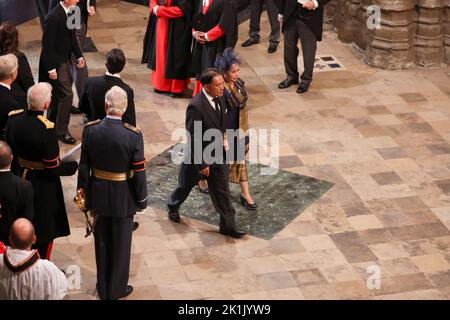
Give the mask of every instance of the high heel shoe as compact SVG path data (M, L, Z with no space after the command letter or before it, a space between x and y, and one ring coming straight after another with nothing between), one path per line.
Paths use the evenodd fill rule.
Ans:
M242 194L240 196L240 201L243 206L247 209L251 211L255 211L258 207L259 206L255 204L257 203L251 203L253 204L248 203L248 202Z
M200 192L205 194L209 194L209 189L208 187L204 188L204 189L199 186L201 185L197 185L198 188Z

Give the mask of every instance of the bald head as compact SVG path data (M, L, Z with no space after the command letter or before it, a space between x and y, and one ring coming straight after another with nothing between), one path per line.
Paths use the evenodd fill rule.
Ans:
M49 83L41 82L34 85L28 89L27 95L27 99L30 110L37 111L43 111L47 110L50 104L51 100L52 87Z
M0 141L0 170L9 169L13 158L11 150L9 146L6 142Z
M22 250L30 250L32 245L36 242L36 236L35 238L34 228L31 222L24 218L19 218L11 225L10 232L9 241L12 247L12 248Z

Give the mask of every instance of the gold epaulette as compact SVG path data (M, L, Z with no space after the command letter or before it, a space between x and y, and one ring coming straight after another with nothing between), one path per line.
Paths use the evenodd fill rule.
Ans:
M95 120L89 122L85 124L85 128L86 127L96 124L100 123L102 121L99 119Z
M127 123L123 123L124 127L136 133L140 133L141 132L138 128L131 125Z
M8 113L9 118L10 117L21 113L24 112L24 109L20 109L16 110L13 110Z
M46 129L53 129L54 127L54 123L49 120L42 115L38 115L37 117L46 127Z

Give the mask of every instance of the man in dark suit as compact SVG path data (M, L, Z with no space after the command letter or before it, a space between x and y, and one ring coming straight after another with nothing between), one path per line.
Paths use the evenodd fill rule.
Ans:
M11 163L13 158L11 150L7 143L0 141L0 240L6 244L8 243L9 234L9 230L13 222L17 219L22 217L32 221L34 216L33 195L33 190L30 182L14 175L11 171Z
M68 21L71 10L80 0L64 0L54 7L46 17L43 29L42 48L39 67L39 82L44 82L48 81L52 84L53 90L53 97L50 109L49 119L56 122L56 130L59 140L68 144L75 144L76 140L71 136L68 130L68 126L70 121L70 112L72 105L73 96L72 87L73 81L71 73L71 59L76 58L78 69L84 68L85 62L79 45L76 36L74 28Z
M96 77L92 77L88 79L79 103L79 110L85 113L89 121L100 119L103 119L106 115L104 106L105 102L105 93L114 86L118 86L127 92L127 99L128 103L127 108L123 116L123 122L136 126L136 120L134 98L134 94L133 89L122 80L119 73L123 70L126 63L126 59L122 50L117 48L107 52L105 66L106 64L107 71L105 75Z
M36 5L40 22L41 24L41 28L44 24L44 21L47 14L48 14L49 4L49 0L35 0Z
M189 134L187 150L185 150L185 157L180 169L178 185L171 195L167 203L169 211L168 215L170 220L177 223L181 221L178 210L182 203L186 200L192 189L198 182L201 174L207 178L210 196L214 206L220 216L220 233L237 238L244 236L245 232L238 229L235 220L235 211L230 200L228 176L228 167L224 162L223 154L228 145L225 134L225 112L226 104L223 96L224 84L223 76L217 69L209 68L204 71L200 80L203 87L202 91L192 99L187 108L186 115L186 130ZM202 138L207 130L220 132L220 141L206 141ZM210 156L205 154L205 149L210 149L212 142L222 149ZM196 150L195 145L201 146L201 150ZM195 130L200 126L200 130Z
M96 14L96 0L79 0L78 4L76 5L80 8L81 16L81 28L76 30L82 31L80 32L84 34L84 38L86 36L88 20L89 16L92 16ZM50 0L49 9L49 11L55 7L62 0ZM80 43L83 44L84 40Z
M101 299L118 299L129 295L134 288L128 284L133 222L133 217L137 211L145 209L147 205L146 166L142 133L135 127L122 122L122 116L127 107L127 93L118 86L113 86L106 94L105 100L106 118L88 123L83 132L81 158L78 179L77 196L85 199L85 206L82 210L91 210L95 218L95 227L94 231L97 272L97 290Z
M6 130L6 140L13 152L14 157L13 164L13 172L31 182L33 187L35 216L33 222L36 229L37 241L36 246L41 257L49 260L54 238L68 236L70 232L60 177L73 175L78 167L77 162L61 162L59 155L59 145L53 123L45 118L43 114L48 109L51 102L52 86L47 83L39 83L29 88L27 97L29 109L11 111Z
M18 72L18 61L15 55L11 54L6 54L8 55L0 56L0 140L4 140L4 132L8 118L8 114L13 110L19 109L20 107L18 103L13 96L11 89L11 85L15 80L17 76Z
M80 0L77 6L79 7L81 15L80 18L80 27L75 29L76 38L82 52L86 39L88 22L88 18L96 14L96 0ZM72 75L74 79L75 87L77 92L78 98L80 98L88 78L88 69L86 64L83 68L76 68L77 62L76 57L72 57L72 63L71 67ZM60 0L51 0L49 8L51 9L59 4ZM72 113L78 113L76 109L72 109Z
M280 24L277 18L278 9L273 0L250 0L250 25L249 36L251 37L241 44L242 47L248 47L253 45L259 43L260 39L260 22L264 3L266 8L271 30L269 38L269 42L268 53L272 53L276 52L279 41L280 33Z
M297 89L297 93L303 93L307 91L313 78L313 71L317 46L317 42L322 40L324 5L331 0L276 0L279 10L279 16L282 21L282 30L284 37L284 61L287 78L279 84L279 89L284 89L299 83L299 79L298 64L297 60L299 52L298 45L299 38L301 42L304 65L304 71L300 78L301 82Z

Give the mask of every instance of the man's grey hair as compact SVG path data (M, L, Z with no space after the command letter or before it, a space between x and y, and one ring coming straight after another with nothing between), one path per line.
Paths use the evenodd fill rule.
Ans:
M27 99L28 105L31 110L43 111L46 104L50 103L52 95L52 87L49 83L41 82L34 85L28 89L27 94Z
M126 91L125 91L121 88L117 86L114 86L106 93L105 98L105 103L107 106L107 111L106 109L107 114L115 113L122 114L126 111L128 103L128 99Z
M12 74L18 70L18 61L17 57L13 54L5 54L7 55L0 56L0 81L3 81L9 78Z

